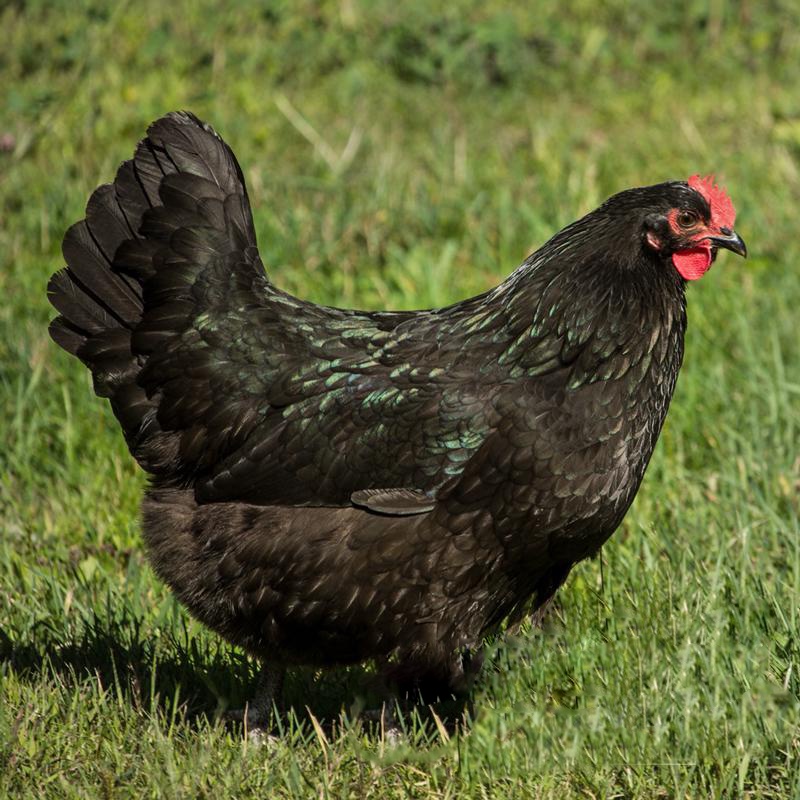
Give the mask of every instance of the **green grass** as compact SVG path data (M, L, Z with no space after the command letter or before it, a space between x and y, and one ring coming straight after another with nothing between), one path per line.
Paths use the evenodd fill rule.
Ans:
M60 1L0 5L0 138L0 575L0 797L370 797L715 798L800 797L800 523L798 519L800 391L798 202L800 195L800 16L795 2L692 2L651 6L578 1L531 4L452 2L441 13L418 1L270 2L261 10L224 11L212 2L71 3ZM686 359L667 425L636 504L601 556L576 568L545 628L495 643L466 728L444 733L424 710L405 717L406 742L394 749L352 721L351 707L365 676L360 670L290 676L284 735L269 749L252 748L219 720L221 710L243 701L254 685L254 665L189 619L149 570L143 555L136 510L144 486L105 403L94 398L87 372L48 341L45 280L61 263L58 243L97 183L109 180L152 118L174 108L189 108L215 124L236 150L249 183L263 260L278 285L316 301L345 306L407 308L443 304L493 286L552 233L618 189L714 170L725 179L739 211L737 226L752 252L746 264L725 253L709 275L690 288Z

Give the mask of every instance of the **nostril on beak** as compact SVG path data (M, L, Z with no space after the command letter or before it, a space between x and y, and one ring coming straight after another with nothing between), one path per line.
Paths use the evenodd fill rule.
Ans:
M720 227L720 231L723 235L730 236L732 233L732 229L727 227L722 227L721 229Z

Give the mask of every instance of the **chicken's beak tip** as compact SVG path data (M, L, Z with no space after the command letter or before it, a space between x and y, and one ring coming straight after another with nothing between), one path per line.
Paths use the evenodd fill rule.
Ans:
M727 233L710 236L709 239L713 246L725 248L747 259L747 248L743 239L734 231Z

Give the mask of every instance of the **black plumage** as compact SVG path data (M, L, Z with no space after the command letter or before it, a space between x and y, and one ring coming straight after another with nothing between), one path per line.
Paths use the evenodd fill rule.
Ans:
M721 223L717 190L676 182L622 192L557 234L494 290L445 308L411 312L373 313L322 307L291 297L269 282L259 258L244 179L232 152L212 130L188 113L175 113L156 121L114 181L93 193L84 219L66 233L63 250L68 267L52 277L48 295L61 315L51 325L52 338L91 369L97 394L109 398L131 452L152 478L143 503L143 531L154 568L198 619L269 663L331 665L378 658L395 677L418 685L430 680L457 688L464 672L463 654L504 621L542 608L577 562L598 550L622 520L639 486L666 414L682 358L685 323L684 278L674 255L727 247L743 253L743 243Z

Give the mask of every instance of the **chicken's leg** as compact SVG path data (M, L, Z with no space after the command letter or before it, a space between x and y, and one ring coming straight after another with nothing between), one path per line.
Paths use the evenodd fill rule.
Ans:
M379 735L385 739L386 743L390 746L394 746L400 743L403 739L403 732L396 715L397 698L392 694L387 697L378 709L367 709L361 713L361 718L367 722L380 724Z
M279 703L285 675L285 668L281 663L265 664L262 667L255 694L246 704L244 709L239 709L228 712L228 718L237 721L243 722L248 730L252 731L265 729L269 727L274 703Z

